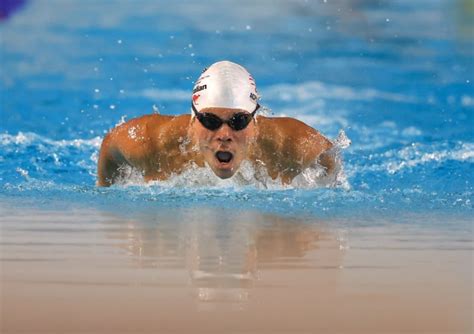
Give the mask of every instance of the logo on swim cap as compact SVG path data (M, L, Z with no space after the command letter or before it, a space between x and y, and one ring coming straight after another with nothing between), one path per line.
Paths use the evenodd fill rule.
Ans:
M196 86L195 87L193 90L193 94L203 90L206 89L207 89L207 85L203 85L199 86L200 85Z
M228 61L221 61L211 65L210 67L204 70L196 82L193 91L193 102L196 107L197 105L196 101L199 97L199 105L198 112L205 108L215 107L241 109L251 113L257 106L259 97L254 79L245 68L235 63ZM197 92L201 93L195 98Z
M192 98L194 105L198 105L197 99L198 100L200 96L200 94L194 94L192 97Z

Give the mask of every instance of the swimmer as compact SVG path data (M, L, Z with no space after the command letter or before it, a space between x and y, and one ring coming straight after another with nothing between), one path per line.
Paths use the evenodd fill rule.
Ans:
M326 174L331 175L335 169L335 162L333 156L329 151L333 144L316 130L302 122L293 118L283 117L266 117L257 114L260 109L259 98L254 79L242 66L228 61L221 61L214 64L204 71L195 83L191 101L191 115L170 116L157 114L147 115L133 119L112 129L105 137L101 146L98 164L98 186L110 186L120 178L122 167L128 165L141 172L145 181L164 180L193 166L204 167L209 166L218 177L224 179L232 177L238 170L243 161L247 160L256 168L265 168L272 179L280 179L283 184L289 184L301 172L316 162L324 167Z

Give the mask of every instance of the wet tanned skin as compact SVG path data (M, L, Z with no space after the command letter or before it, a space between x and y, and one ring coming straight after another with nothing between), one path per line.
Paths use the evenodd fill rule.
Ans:
M302 122L292 118L273 118L258 116L256 120L252 120L244 130L234 131L225 123L216 131L209 131L196 119L189 115L169 116L153 114L133 119L111 130L105 137L101 147L98 165L98 186L110 186L120 177L120 166L129 165L141 171L146 181L167 179L173 174L178 174L193 164L203 168L207 164L219 178L228 178L235 174L242 162L247 159L256 166L266 168L270 177L274 179L280 177L284 184L290 183L293 178L317 159L331 173L334 168L333 158L325 153L333 144L317 131ZM206 108L201 112L211 112L223 119L228 119L241 110L225 108ZM217 151L228 156L230 152L233 159L221 161L216 155Z

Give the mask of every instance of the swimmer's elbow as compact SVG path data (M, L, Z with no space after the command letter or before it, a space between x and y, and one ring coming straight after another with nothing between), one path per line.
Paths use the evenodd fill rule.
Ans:
M102 148L100 153L99 158L97 169L97 180L96 185L100 187L107 187L113 185L113 175L115 170L117 170L117 167L112 158L108 153L106 149Z
M115 146L113 142L109 133L105 136L100 149L98 162L97 169L97 180L96 185L102 187L106 187L110 186L114 183L118 173L118 170L121 164L119 160L123 159L116 159L121 155L119 151Z
M99 175L96 183L97 188L98 187L109 187L113 184L110 182L109 182L104 178L100 176Z
M108 187L115 183L119 173L119 169L121 164L114 160L112 156L108 155L101 155L98 164L97 176L97 180L96 185L100 187Z

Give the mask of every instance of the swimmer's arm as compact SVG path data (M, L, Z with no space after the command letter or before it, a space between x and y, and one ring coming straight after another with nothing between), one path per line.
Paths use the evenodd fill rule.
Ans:
M101 146L98 162L97 178L97 186L102 186L107 187L112 185L116 180L119 176L119 169L126 161L122 153L118 147L112 136L112 131L105 136Z
M294 155L290 155L293 162L289 162L286 169L281 176L283 184L290 184L294 177L295 177L307 168L316 165L323 167L325 172L325 176L330 176L334 175L336 168L336 162L333 153L331 149L333 146L332 142L315 130L311 128L314 132L309 136L303 136L299 138L303 140L301 142L295 141L297 148L293 151ZM297 161L296 165L292 164ZM289 169L288 166L292 166Z
M303 169L308 167L315 163L315 162L324 168L327 175L332 175L336 168L336 163L334 153L332 149L334 145L332 142L318 131L311 127L303 123L301 131L302 134L300 146L302 150L304 164L302 165Z
M147 154L150 150L150 146L147 133L147 115L143 117L131 120L114 128L105 136L101 146L98 164L98 175L97 186L109 186L116 182L120 176L120 168L126 164L145 173L149 164Z
M303 122L296 119L287 117L269 118L261 116L258 118L259 124L259 141L264 153L263 159L267 166L270 176L274 178L280 175L284 184L291 183L292 179L304 170L316 163L325 168L327 176L334 173L337 165L332 151L333 143L315 129L311 127Z
M312 149L308 150L310 154L310 159L313 163L315 162L324 168L327 176L334 175L336 168L336 164L334 151L333 149L334 145L331 140L327 138L318 131L308 126L311 130L311 134L310 136L312 143Z

